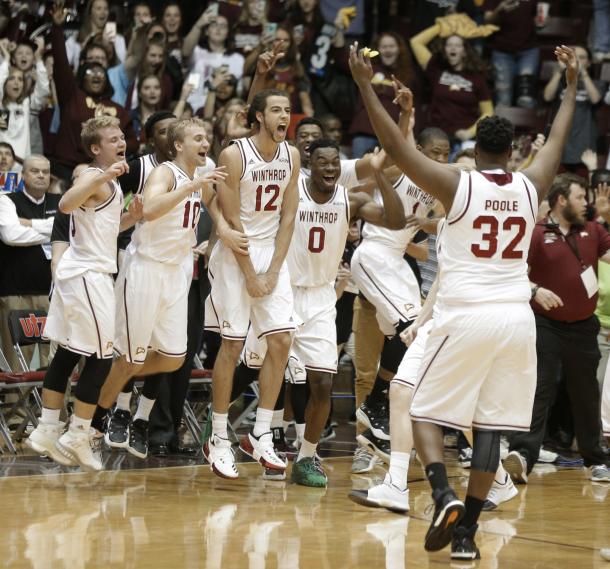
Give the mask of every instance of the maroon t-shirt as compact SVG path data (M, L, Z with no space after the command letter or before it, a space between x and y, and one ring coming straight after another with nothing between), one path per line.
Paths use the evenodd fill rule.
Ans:
M480 115L479 105L481 101L492 100L484 75L480 73L464 71L456 71L445 66L439 56L435 55L430 60L426 69L426 75L431 87L431 101L428 108L427 125L442 128L449 136L453 136L457 130L470 128L478 119Z
M519 4L513 9L509 11L501 11L495 24L499 26L500 30L491 35L487 42L492 49L510 53L514 53L535 47L536 43L536 36L535 17L537 4L537 0L520 0ZM502 0L486 0L484 6L484 11L492 11L500 4Z
M392 74L396 74L396 70L379 63L374 62L373 65L374 76L373 74L372 84L383 106L393 119L397 123L400 113L400 108L393 103L394 97L394 92L391 81ZM354 117L349 128L349 133L355 135L365 135L376 136L365 107L361 97L359 96L354 113Z
M530 281L557 294L563 301L564 306L546 311L537 302L531 301L534 312L553 320L571 322L585 320L594 314L597 302L597 293L589 299L580 275L585 268L592 266L597 275L598 259L610 249L610 235L598 222L588 222L583 226L573 226L565 237L556 224L552 224L546 218L536 224L532 237L528 259L530 270L529 277ZM575 253L574 248L578 251L581 261Z

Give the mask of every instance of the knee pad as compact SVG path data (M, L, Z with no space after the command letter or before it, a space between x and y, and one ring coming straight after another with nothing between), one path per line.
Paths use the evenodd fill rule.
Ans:
M65 392L71 375L75 367L79 362L81 355L70 351L60 346L59 345L47 371L43 383L43 388L61 393Z
M471 469L486 472L496 472L499 465L500 457L500 431L490 431L475 429L473 431L473 452L471 464Z
M112 366L112 359L100 359L89 355L86 359L85 365L80 377L75 392L76 398L80 401L84 403L93 405L97 404L101 388Z
M385 338L380 361L380 367L392 373L396 373L405 353L407 348L400 338L400 332L397 332L391 339Z

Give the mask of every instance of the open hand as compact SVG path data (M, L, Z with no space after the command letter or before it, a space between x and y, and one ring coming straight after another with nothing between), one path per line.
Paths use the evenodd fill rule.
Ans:
M579 62L573 49L564 45L562 45L555 48L555 54L560 65L565 66L566 72L566 81L568 85L574 85L577 83L579 74Z
M128 213L131 219L137 222L142 219L143 215L143 200L141 195L134 195L128 207Z
M206 172L202 175L197 177L196 180L200 185L211 184L222 182L227 178L226 166L220 166L210 171Z
M54 2L51 12L52 19L54 24L61 27L64 24L68 14L68 10L64 6L64 1L60 1L55 3Z
M610 187L607 182L603 182L597 185L596 192L595 206L597 214L605 218L610 212L610 198L609 200Z
M235 254L242 255L249 255L249 241L247 235L241 232L228 227L222 230L218 229L218 237L226 247L232 250Z
M354 42L350 47L349 65L354 81L360 86L371 82L373 75L373 69L369 58L363 55L362 50L358 50L358 42Z
M380 150L379 147L375 147L373 154L370 160L371 166L375 172L379 172L383 170L383 166L386 158L386 154L384 150Z

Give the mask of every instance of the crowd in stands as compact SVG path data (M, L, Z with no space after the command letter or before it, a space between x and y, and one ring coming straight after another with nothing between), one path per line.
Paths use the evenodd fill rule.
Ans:
M472 161L477 120L495 113L513 120L517 130L513 157L515 170L533 157L563 94L562 73L552 53L555 44L574 44L582 67L574 122L560 170L579 174L586 186L591 175L607 175L610 132L610 8L607 2L583 2L514 0L369 0L169 0L69 0L64 4L16 0L0 3L0 185L5 192L22 191L28 182L26 170L41 169L48 193L60 193L71 186L75 168L89 160L80 140L81 125L91 117L105 115L117 117L126 136L128 160L152 151L145 123L157 111L168 110L178 117L199 116L208 124L212 161L229 140L231 119L243 111L260 53L273 47L283 55L265 78L265 86L288 91L292 107L292 139L296 122L309 116L320 120L326 136L339 142L345 158L359 158L379 144L348 68L349 45L356 41L380 53L372 60L374 72L372 83L383 105L397 121L400 110L393 102L392 76L409 86L415 94L416 134L427 126L440 128L449 136L451 161ZM0 208L0 237L7 248L36 246L50 243L50 226L32 221L24 234L7 233L5 210ZM19 290L24 282L2 277L0 297L46 294L50 274L34 276L42 285ZM602 281L601 311L606 307L609 285ZM590 185L589 202L594 207L598 186ZM431 282L426 265L420 263L425 284ZM41 164L28 158L34 155L49 159ZM42 219L54 213L45 209Z

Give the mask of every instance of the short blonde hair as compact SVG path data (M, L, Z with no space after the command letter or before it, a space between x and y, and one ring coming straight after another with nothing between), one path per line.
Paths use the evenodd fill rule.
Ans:
M81 141L85 151L91 158L95 158L91 150L91 145L100 143L101 139L100 130L106 128L113 127L120 128L120 121L118 118L105 115L98 117L92 118L83 123L81 133Z
M205 123L199 118L195 117L191 118L182 119L172 123L168 128L167 137L169 153L173 159L176 155L175 141L183 142L186 129L191 126L200 127L205 129Z

